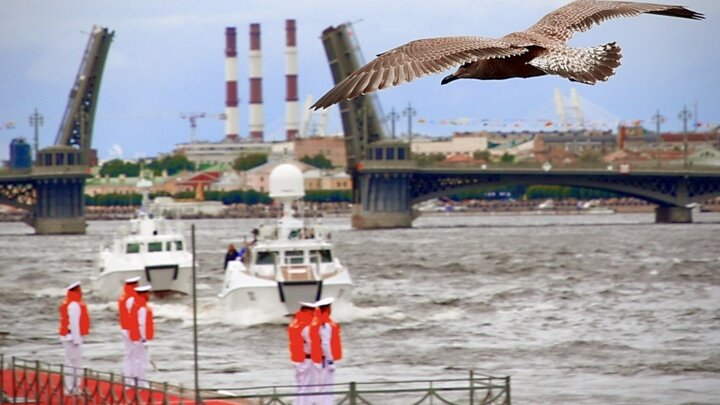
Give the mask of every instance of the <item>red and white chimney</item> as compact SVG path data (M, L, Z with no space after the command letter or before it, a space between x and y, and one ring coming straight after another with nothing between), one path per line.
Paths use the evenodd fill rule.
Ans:
M296 25L294 19L288 19L286 22L286 139L290 141L294 140L298 135L299 124L298 101L298 84L297 80L298 70L297 58L296 35Z
M262 142L264 129L262 95L262 76L261 53L260 30L260 24L254 22L250 27L249 77L250 83L249 114L249 138L253 141Z
M225 51L226 59L225 67L226 89L226 108L225 112L226 116L225 129L226 138L237 141L239 134L238 88L238 71L236 41L236 31L235 27L227 27L225 32L226 42L226 47Z

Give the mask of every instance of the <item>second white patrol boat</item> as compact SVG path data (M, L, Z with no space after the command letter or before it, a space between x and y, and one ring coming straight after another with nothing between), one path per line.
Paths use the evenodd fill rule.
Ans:
M237 259L228 261L226 268L220 297L228 310L247 314L246 318L251 318L257 322L280 320L298 310L300 301L314 302L326 297L334 297L336 306L342 306L351 302L352 281L348 270L335 255L329 233L321 226L306 226L303 220L293 217L292 202L305 196L302 171L290 164L281 164L272 171L270 177L270 197L283 204L283 214L275 223L261 226L254 234L255 240L249 242Z

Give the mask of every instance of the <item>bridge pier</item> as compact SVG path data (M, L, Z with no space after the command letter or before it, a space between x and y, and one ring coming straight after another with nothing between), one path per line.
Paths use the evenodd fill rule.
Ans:
M672 206L667 207L659 206L655 210L656 223L692 223L692 208Z
M41 218L35 219L31 225L35 228L36 234L41 235L64 234L86 234L86 222L84 217L79 218Z
M353 211L351 220L353 228L358 229L410 228L414 219L409 189L410 189L411 175L406 173L394 173L390 174L382 173L368 173L359 176L360 181L361 205L353 207Z
M412 212L407 213L403 212L363 212L362 207L356 206L353 208L351 220L352 227L356 229L379 229L402 228L411 228L414 217Z
M36 184L37 190L37 200L32 218L27 223L35 228L36 234L84 234L86 230L86 223L84 215L84 177L37 180Z

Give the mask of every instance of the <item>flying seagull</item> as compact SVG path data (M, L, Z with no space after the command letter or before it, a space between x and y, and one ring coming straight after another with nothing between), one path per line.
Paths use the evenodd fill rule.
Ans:
M590 48L574 48L567 46L566 41L576 32L583 32L608 19L635 16L645 13L699 20L705 16L681 6L622 1L586 0L576 0L549 13L526 31L511 33L499 39L472 36L432 38L415 40L386 52L380 54L373 60L344 79L314 103L311 107L316 110L378 90L398 85L426 75L439 73L459 65L458 70L441 80L443 85L459 79L499 80L517 77L526 78L545 75L557 75L573 81L592 85L599 81L606 81L620 64L621 48L614 42Z

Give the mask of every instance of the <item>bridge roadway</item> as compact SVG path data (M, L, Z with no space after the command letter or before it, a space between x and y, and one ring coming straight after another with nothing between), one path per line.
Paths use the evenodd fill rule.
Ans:
M85 223L84 188L85 179L89 177L87 165L64 165L62 166L34 166L30 169L0 170L0 203L26 210L30 213L23 221L35 228L37 234L85 234L86 221Z
M655 162L642 164L606 164L554 166L535 164L488 164L446 163L422 164L416 161L363 160L359 166L358 175L360 198L361 203L353 208L352 227L363 229L411 227L417 213L412 211L412 205L430 199L454 194L461 191L486 187L490 189L510 185L552 185L571 186L608 191L645 200L656 205L656 223L692 223L691 209L686 206L692 203L699 203L720 196L720 167L684 167L661 165Z

